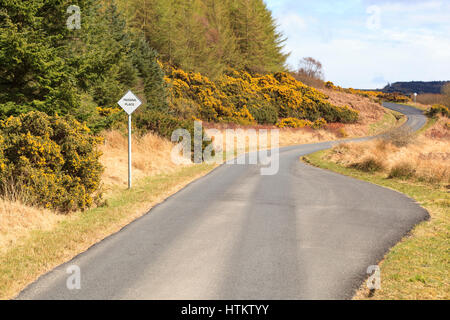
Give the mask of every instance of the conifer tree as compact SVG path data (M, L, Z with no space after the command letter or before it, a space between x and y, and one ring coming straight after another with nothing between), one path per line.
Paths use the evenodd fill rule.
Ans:
M145 41L141 43L142 34L138 32L130 33L121 12L117 8L115 0L81 0L77 2L81 10L81 30L69 30L66 25L67 15L66 10L73 2L66 0L31 0L24 3L19 0L0 0L0 118L30 110L37 110L52 114L72 114L81 120L89 120L96 112L96 106L113 107L124 92L137 84L138 77L142 77L147 98L152 104L160 105L165 98L163 74L156 60L156 54Z
M162 60L170 64L178 66L188 71L195 71L203 73L213 78L221 74L227 68L245 69L254 72L274 72L284 70L287 56L282 53L283 43L282 36L277 32L275 21L263 0L225 0L221 1L211 0L131 0L127 5L128 11L134 13L132 20L135 27L143 30L149 44L159 52Z
M35 0L29 1L25 4L20 1L12 1L0 0L0 118L29 110L36 109L50 114L58 112L67 113L73 105L77 103L77 98L74 86L74 78L67 71L64 59L60 56L64 49L61 39L61 33L51 33L53 26L47 24L47 18L52 12L46 9L46 2ZM61 8L61 1L55 1L55 7Z
M207 39L213 50L215 59L217 63L217 73L222 73L228 67L240 69L239 58L236 50L237 46L237 42L232 30L230 20L227 14L227 5L226 1L204 0L206 9L206 13L205 14L210 24L210 27L207 33Z

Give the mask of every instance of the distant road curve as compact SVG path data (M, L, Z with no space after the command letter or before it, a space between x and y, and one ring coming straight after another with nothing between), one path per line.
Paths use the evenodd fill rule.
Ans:
M107 238L72 260L41 277L22 292L18 299L349 299L365 280L368 267L377 264L387 251L417 224L428 217L428 213L411 199L397 192L368 183L300 163L299 157L320 150L330 148L336 142L329 142L281 148L280 153L280 169L278 175L261 177L258 165L223 165L179 192L118 233ZM408 118L406 125L417 131L426 123L426 118L416 108L386 103L386 107L406 114ZM81 273L81 290L67 290L67 268L72 265L80 266Z

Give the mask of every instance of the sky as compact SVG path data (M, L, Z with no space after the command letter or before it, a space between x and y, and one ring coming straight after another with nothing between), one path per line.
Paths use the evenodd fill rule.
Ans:
M265 0L279 26L279 30L287 39L284 50L291 53L287 63L292 67L298 67L300 59L304 57L312 57L323 63L326 80L346 88L375 89L384 87L388 82L407 81L433 81L450 80L450 0Z

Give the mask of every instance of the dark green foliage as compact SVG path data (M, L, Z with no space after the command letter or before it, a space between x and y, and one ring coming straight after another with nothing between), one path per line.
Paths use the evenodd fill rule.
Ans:
M237 48L240 58L235 65L252 73L278 72L284 70L284 66L288 55L282 53L284 40L281 34L277 33L275 21L263 0L228 0L229 9L231 27L237 43Z
M354 123L358 121L359 115L356 111L346 106L342 107L337 106L333 106L328 103L318 103L318 109L325 120L330 123L332 122L349 123Z
M107 108L116 108L116 103L125 92L142 84L146 103L157 109L167 109L163 73L156 59L157 55L143 39L143 34L136 30L130 31L125 20L113 1L80 0L73 3L67 0L32 0L24 2L17 0L0 0L0 119L32 110L42 111L49 115L60 114L71 114L81 121L85 121L95 132L110 127L118 116L105 118L98 112L98 107ZM77 4L81 10L81 30L67 30L66 21L69 16L66 11L70 4Z
M266 101L260 99L259 103L255 104L249 104L248 110L258 124L269 124L273 125L277 123L278 119L278 112L276 108L272 105Z
M157 54L155 50L151 48L149 44L141 34L133 42L132 46L133 46L132 54L133 62L137 69L140 78L143 79L144 91L147 102L150 107L155 110L164 111L168 109L167 100L167 89L164 80L164 72L157 62Z
M40 110L50 114L57 112L66 113L77 101L76 90L75 92L73 77L65 71L65 62L61 55L64 50L62 46L55 45L61 40L61 34L49 34L45 27L45 22L42 11L43 1L30 1L25 4L21 1L12 1L1 0L0 6L0 117L13 114L17 114L25 109L31 109Z
M229 67L239 70L246 70L260 73L281 71L285 69L287 55L282 53L284 39L276 30L276 24L271 13L266 6L263 0L133 0L121 0L122 5L132 18L132 22L136 28L143 30L148 41L161 55L162 59L171 65L180 67L186 71L199 72L213 79L221 75Z
M83 12L82 28L79 33L79 38L68 41L69 49L67 53L77 79L79 86L91 94L98 105L102 107L112 107L129 88L135 86L137 75L137 71L130 56L131 54L131 40L125 29L125 20L122 18L113 2L105 8L104 12L100 5L94 5Z
M142 129L146 131L151 131L167 139L171 139L172 134L176 129L183 128L188 130L193 129L193 121L189 121L180 119L157 111L148 110L148 111L137 114L135 118L137 128Z

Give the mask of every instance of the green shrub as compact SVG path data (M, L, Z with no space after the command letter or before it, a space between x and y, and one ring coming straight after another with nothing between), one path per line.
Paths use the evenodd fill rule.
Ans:
M111 129L116 127L123 123L125 124L126 118L123 113L122 109L120 109L118 105L113 107L100 107L94 102L92 97L87 94L83 94L82 97L81 102L77 108L72 110L70 114L74 116L78 121L86 124L93 134L97 134L104 130Z
M450 113L448 108L443 105L437 104L435 106L434 104L426 114L427 116L432 117L433 117L440 114L443 116L450 117Z
M32 205L38 205L62 211L83 210L92 205L100 198L99 188L101 176L103 169L99 161L100 153L96 148L102 139L93 136L88 128L80 123L70 116L61 117L57 116L52 117L40 112L30 112L16 117L11 117L0 122L0 134L2 142L0 152L0 175L1 179L0 192L1 196L7 196L8 188L12 185L23 194L27 195L25 202Z
M367 157L360 162L352 164L351 167L365 172L371 172L371 173L375 172L382 171L385 167L384 163L380 160L374 157Z
M337 122L344 123L356 123L359 117L359 113L347 106L340 107L338 106L333 106L329 103L321 103L317 105L322 115L323 113L323 118L329 123L333 123Z
M407 179L412 177L415 173L415 169L412 164L411 164L407 162L403 162L394 166L391 170L389 174L389 178L398 178Z
M272 125L277 123L278 117L278 112L276 108L272 105L269 103L263 101L257 105L251 104L248 108L249 111L258 124L270 124Z

